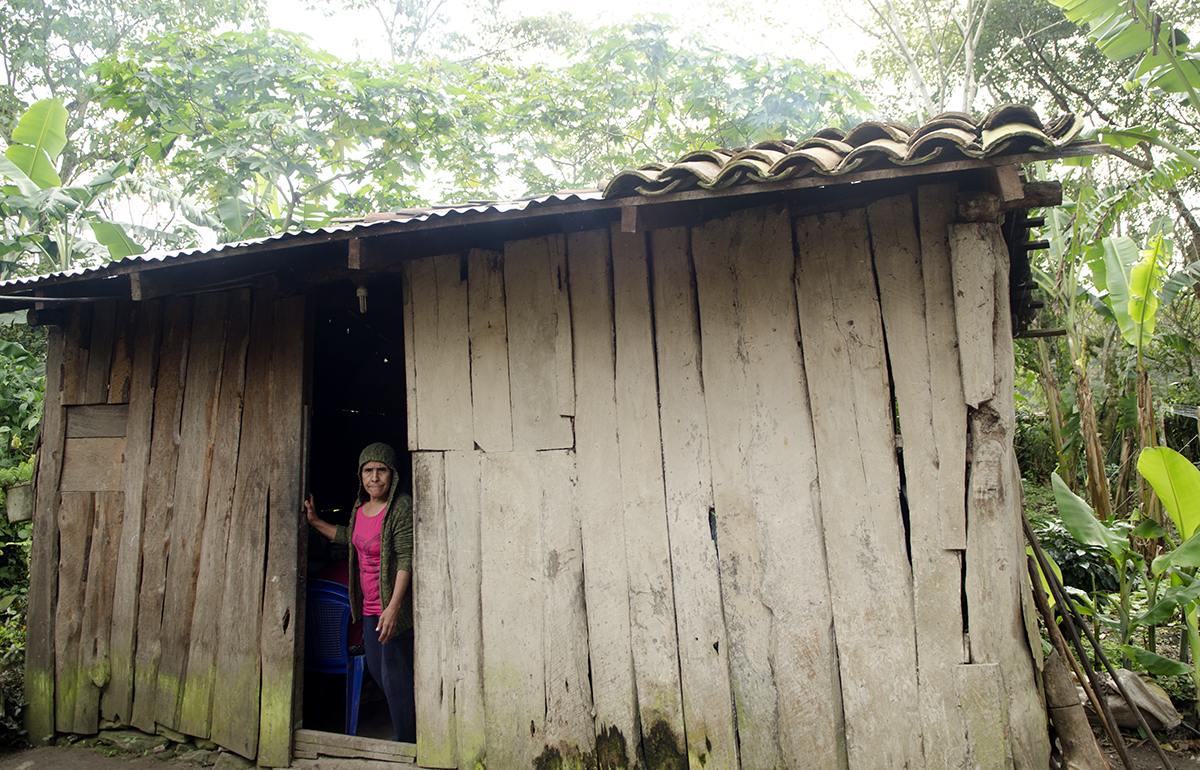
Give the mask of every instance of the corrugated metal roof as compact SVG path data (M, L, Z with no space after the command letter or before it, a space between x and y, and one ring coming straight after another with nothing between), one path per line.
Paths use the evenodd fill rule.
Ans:
M524 211L549 206L598 200L602 199L602 191L598 188L593 190L567 191L521 199L504 201L473 202L455 205L441 205L368 215L360 219L350 219L312 230L280 233L257 239L223 244L209 248L189 249L170 252L152 252L98 265L0 281L0 288L21 286L28 287L54 279L85 276L95 278L130 272L140 267L192 258L215 258L255 250L267 244L285 245L293 241L310 241L323 239L334 240L339 236L353 237L373 228L407 222L426 222L441 218L450 219L484 213Z
M865 122L844 133L836 129L826 129L803 141L767 141L748 148L694 151L671 163L655 163L617 174L603 191L606 198L635 195L658 196L694 188L711 189L800 178L808 175L839 176L877 166L907 167L960 158L981 158L1032 151L1059 149L1077 140L1085 123L1073 114L1061 115L1045 125L1033 109L1019 104L999 107L977 122L965 113L950 112L941 114L917 128L890 122Z

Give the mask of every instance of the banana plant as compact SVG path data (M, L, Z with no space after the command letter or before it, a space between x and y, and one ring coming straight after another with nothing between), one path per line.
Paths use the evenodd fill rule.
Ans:
M1153 673L1172 675L1189 674L1196 685L1200 687L1200 584L1196 572L1200 564L1200 470L1176 451L1164 447L1143 450L1138 459L1138 470L1151 486L1169 515L1176 533L1161 531L1161 537L1171 547L1152 560L1151 572L1158 579L1168 577L1171 583L1157 603L1137 619L1138 623L1149 625L1167 621L1179 610L1184 622L1193 663L1191 667L1166 659L1144 661L1158 666L1158 670L1150 669Z
M1140 3L1133 0L1049 0L1060 8L1068 20L1087 27L1091 39L1102 54L1114 61L1137 60L1124 87L1128 90L1143 88L1157 95L1177 98L1194 113L1200 113L1200 51L1183 31L1166 21L1151 8L1151 2ZM1200 172L1200 154L1195 147L1185 147L1171 141L1157 128L1141 125L1103 127L1097 133L1097 139L1115 149L1117 155L1130 159L1121 152L1138 145L1146 148L1153 146L1169 152L1193 174Z
M1107 551L1116 568L1119 587L1116 624L1120 644L1127 647L1133 629L1137 624L1132 615L1132 589L1144 567L1144 558L1131 545L1129 534L1132 528L1129 522L1113 518L1102 520L1096 516L1091 506L1071 490L1056 471L1051 474L1053 492L1063 524L1075 539L1084 544L1102 547Z
M113 260L144 252L128 234L123 226L109 220L94 208L97 199L115 184L117 179L133 169L133 161L121 161L87 182L64 187L55 166L67 145L65 129L68 112L57 99L45 99L34 104L23 114L13 132L13 142L0 159L0 260L8 266L0 265L0 277L7 277L27 256L36 256L38 269L69 270L81 255L93 253L102 245ZM85 226L90 229L93 242L81 237L80 230Z

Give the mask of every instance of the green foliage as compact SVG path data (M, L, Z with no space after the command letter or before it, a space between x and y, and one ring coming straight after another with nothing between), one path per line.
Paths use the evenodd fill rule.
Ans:
M1200 473L1193 464L1177 452L1168 448L1145 449L1139 457L1137 466L1139 471L1155 489L1164 507L1168 512L1182 538L1186 540L1192 537L1200 525Z
M26 629L24 602L12 603L0 612L0 748L13 748L25 745L25 732L22 722L22 712L25 704L23 696L23 669Z
M1120 61L1135 57L1140 59L1134 74L1142 86L1167 93L1184 95L1194 109L1200 109L1200 54L1192 49L1187 34L1169 24L1164 24L1157 13L1149 14L1149 5L1141 6L1121 0L1050 0L1053 4L1062 8L1064 15L1073 22L1087 26L1091 37L1101 52L1111 60Z
M68 111L55 99L44 99L31 106L18 122L12 133L12 143L5 152L5 157L16 165L22 173L42 189L62 186L62 182L54 166L54 159L60 155L67 143L65 131Z
M1117 574L1104 549L1079 543L1059 521L1045 520L1038 524L1034 524L1035 532L1043 549L1060 568L1064 585L1078 589L1090 595L1112 594L1120 590Z
M45 99L33 105L18 121L11 144L0 161L0 181L4 182L0 204L0 257L8 256L9 270L0 270L0 277L12 271L23 254L32 254L38 257L36 268L68 270L79 256L85 256L97 251L79 236L79 226L88 224L113 259L141 253L142 249L127 236L121 226L104 218L93 206L99 196L113 186L116 180L134 167L131 162L122 161L85 183L64 187L55 166L68 143L63 128L66 118L66 109L56 99Z
M1024 476L1040 483L1048 481L1057 464L1057 456L1045 416L1026 409L1017 409L1014 442L1018 463Z
M24 349L14 343L0 340L0 472L18 465L30 458L34 445L34 440L41 418L41 406L45 375L44 362L40 362Z
M430 188L451 201L500 197L505 188L531 194L596 185L617 170L677 156L699 147L735 146L773 138L805 136L827 125L852 123L867 105L845 76L800 62L738 56L681 36L665 21L639 21L556 37L549 65L487 55L466 61L344 62L310 47L301 36L276 30L212 32L187 28L153 36L103 60L97 70L107 106L120 116L120 129L141 139L183 185L183 195L201 200L219 218L227 238L248 238L283 230L324 225L330 218L423 204Z

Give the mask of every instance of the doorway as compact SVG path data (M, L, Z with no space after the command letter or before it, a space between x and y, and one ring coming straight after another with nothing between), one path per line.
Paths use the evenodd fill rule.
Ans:
M374 442L387 442L399 454L396 480L400 490L411 492L411 457L408 453L403 318L399 276L385 276L371 280L365 313L361 312L355 285L348 282L327 285L314 296L311 404L306 489L311 491L321 519L341 526L348 524L357 484L357 459L362 448ZM344 676L305 671L303 686L302 722L306 736L313 731L330 734L321 744L332 749L345 740L334 740L334 734L344 734L346 688ZM310 528L308 532L306 578L348 584L347 546L333 544ZM386 699L369 674L364 671L357 734L360 739L378 739L390 743L392 728ZM352 628L349 635L350 646L361 645L361 630ZM302 740L298 733L297 750L300 754Z

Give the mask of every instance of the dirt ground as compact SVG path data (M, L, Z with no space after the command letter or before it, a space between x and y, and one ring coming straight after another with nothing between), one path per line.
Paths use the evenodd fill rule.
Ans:
M145 757L125 756L106 756L104 747L47 747L0 754L0 770L187 770L200 767L176 757L171 751ZM1200 741L1190 742L1182 741L1164 747L1174 770L1200 770ZM298 770L367 770L381 765L366 761L322 758L317 760L294 760L292 767ZM1130 744L1128 750L1136 770L1165 770L1154 749L1148 744ZM1117 753L1106 745L1105 753L1114 770L1125 770ZM231 758L228 764L220 762L212 766L220 770L224 766L230 770L244 766ZM405 770L415 766L407 765L390 765L397 770Z
M168 753L144 757L124 756L107 756L101 747L44 747L9 753L0 754L0 770L190 770L194 768L201 770L201 766L191 764ZM320 758L316 760L294 760L292 766L298 770L370 770L380 767L379 763L362 760ZM389 770L415 770L415 766L404 764L388 764ZM245 766L231 762L226 766L230 770ZM224 764L218 761L212 767L221 770Z
M1200 770L1200 741L1182 739L1173 741L1168 740L1162 744L1165 752L1174 770ZM1166 770L1153 746L1147 742L1130 742L1127 746L1135 770ZM1112 747L1106 737L1099 742L1113 770L1125 770L1119 755Z

